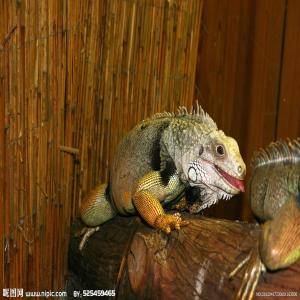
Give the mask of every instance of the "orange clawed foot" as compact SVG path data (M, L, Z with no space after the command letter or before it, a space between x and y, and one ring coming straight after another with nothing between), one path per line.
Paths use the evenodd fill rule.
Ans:
M173 230L178 230L183 226L185 226L189 224L189 222L187 221L182 220L182 219L179 213L175 213L174 215L170 215L166 214L160 215L156 218L154 226L155 227L162 230L163 231L168 234Z

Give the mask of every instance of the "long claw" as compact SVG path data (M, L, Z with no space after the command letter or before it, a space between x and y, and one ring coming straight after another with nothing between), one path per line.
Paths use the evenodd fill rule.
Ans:
M85 235L82 237L82 239L79 245L79 249L81 252L84 247L89 237L100 229L100 227L98 226L96 227L91 228L87 228L83 230L82 229L82 233Z
M247 257L237 265L235 269L229 274L229 278L232 279L239 271L249 260L251 256L251 254L247 255Z
M243 299L241 300L247 299L251 300L252 299L260 277L261 272L265 270L264 266L259 257L258 248L252 250L244 260L238 264L238 266L229 274L229 278L234 277L245 265L245 270L243 276L242 282L237 295L237 299Z

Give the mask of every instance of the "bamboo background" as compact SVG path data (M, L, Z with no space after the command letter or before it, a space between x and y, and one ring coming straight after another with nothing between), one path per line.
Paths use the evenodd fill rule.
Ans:
M2 287L22 287L26 290L63 290L66 268L70 223L76 216L82 197L97 183L106 180L110 161L117 143L124 134L140 120L159 111L173 111L180 105L192 106L201 16L202 1L126 0L98 1L54 1L48 0L8 1L2 0L0 6L1 110L1 178L1 253Z
M65 0L20 0L12 1L0 0L0 238L0 287L22 287L26 290L63 290L65 280L70 224L77 214L81 199L96 183L105 181L114 150L121 137L140 120L156 112L173 111L180 105L190 107L196 99L226 133L236 138L248 166L254 150L280 138L300 136L300 91L298 81L300 69L300 2L296 0ZM251 215L246 197L237 197L212 208L208 213L224 217L250 219Z

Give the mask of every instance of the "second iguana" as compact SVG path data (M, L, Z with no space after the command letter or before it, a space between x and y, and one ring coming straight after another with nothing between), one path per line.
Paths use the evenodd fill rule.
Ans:
M246 166L241 156L237 142L231 137L226 136L223 131L217 129L217 125L203 109L197 104L197 108L189 113L185 107L179 109L178 114L162 113L143 121L127 134L117 148L112 165L108 184L100 184L85 198L81 206L80 215L83 222L89 227L80 245L82 249L87 237L97 230L99 225L114 217L117 213L127 215L138 213L150 226L160 229L167 233L186 224L181 218L179 214L166 214L162 206L182 198L191 187L199 191L200 201L198 205L194 206L194 211L198 212L222 199L228 199L244 190L244 179L246 171Z
M290 140L273 142L264 149L257 151L252 161L252 174L249 181L248 190L252 210L255 215L262 224L260 236L257 243L249 254L235 269L231 274L230 277L234 276L244 265L246 266L242 283L237 298L242 299L252 299L259 280L260 274L268 269L273 271L287 267L294 263L300 259L300 137L291 141Z
M290 141L280 141L271 144L265 149L258 152L252 162L253 173L249 185L249 193L251 197L251 207L254 213L263 223L262 234L260 240L260 255L263 262L266 267L271 270L275 270L286 267L290 265L300 258L300 138Z

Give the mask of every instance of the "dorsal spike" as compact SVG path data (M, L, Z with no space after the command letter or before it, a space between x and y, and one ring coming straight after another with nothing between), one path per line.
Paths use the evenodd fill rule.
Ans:
M199 104L197 100L196 103L196 110L197 110L196 114L200 116L200 115L204 113L203 109L202 108Z
M300 162L300 138L292 140L292 141L288 139L270 143L271 144L264 149L261 149L256 152L251 162L251 165L253 169L268 165L276 164L291 163Z
M167 112L159 113L155 114L151 119L165 118L168 117L180 117L186 119L192 120L200 123L204 123L208 126L213 130L217 130L218 129L216 124L213 120L202 108L199 104L200 103L196 102L196 107L192 107L190 114L188 111L186 107L184 106L178 107L177 114Z

